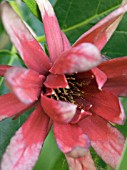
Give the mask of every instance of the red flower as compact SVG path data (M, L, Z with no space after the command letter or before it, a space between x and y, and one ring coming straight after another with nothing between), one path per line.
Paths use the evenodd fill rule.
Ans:
M54 126L54 133L58 146L65 155L67 159L70 169L76 170L79 169L87 169L92 170L96 169L92 159L90 153L88 152L90 145L94 148L98 155L107 163L115 169L122 151L124 143L124 138L120 132L109 123L123 124L125 120L125 114L117 96L126 96L127 92L126 88L127 82L127 57L105 61L101 64L102 59L99 51L103 48L112 35L121 19L121 17L127 10L127 4L116 10L102 20L78 39L75 44L71 47L66 37L60 29L52 7L47 0L36 0L41 11L49 52L50 58L48 58L37 41L33 37L27 27L12 9L6 2L2 3L1 8L1 14L4 25L12 41L16 47L28 68L6 66L0 65L0 75L5 77L6 82L12 93L10 93L0 96L0 120L13 116L17 117L25 111L32 107L36 108L11 140L10 144L7 148L2 160L1 170L31 170L38 158L41 148L53 122Z

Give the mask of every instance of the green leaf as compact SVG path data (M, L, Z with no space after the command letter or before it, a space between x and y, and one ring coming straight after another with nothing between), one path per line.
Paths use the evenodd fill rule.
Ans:
M39 9L35 1L36 0L23 0L23 1L28 7L33 14L40 20L41 20L41 16L39 10ZM54 4L55 0L50 0L51 3Z
M94 25L102 18L115 9L120 5L121 1L122 0L115 0L117 1L111 0L106 0L108 1L102 0L95 0L97 1L91 0L83 0L75 1L69 0L71 1L65 0L64 1L64 3L62 0L58 0L55 5L55 9L57 17L59 21L61 27L68 36L71 42L74 43L77 38L86 31Z
M68 170L67 162L66 161L64 156L58 148L58 146L56 144L52 130L51 130L45 142L39 159L34 169L35 170L42 170L40 169L49 170Z
M36 0L23 0L23 2L25 2L28 7L33 14L38 18L41 20L41 16L37 5L35 1Z
M126 141L122 155L121 159L118 166L116 170L125 170L127 166L127 139Z

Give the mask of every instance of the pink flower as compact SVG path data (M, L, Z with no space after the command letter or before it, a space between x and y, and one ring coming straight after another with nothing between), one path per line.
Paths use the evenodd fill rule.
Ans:
M90 145L94 148L98 155L107 163L114 168L117 166L123 147L125 141L123 135L114 127L109 123L124 124L125 116L122 106L117 96L127 96L127 92L126 88L127 84L127 57L109 60L102 62L100 52L112 35L120 21L122 16L127 10L127 3L110 14L102 20L78 39L75 44L71 47L68 40L65 35L60 29L52 7L48 0L36 0L41 12L50 58L44 52L39 43L35 40L25 24L21 20L8 4L5 2L1 4L1 14L4 25L10 37L20 54L24 62L28 68L14 67L3 65L0 66L0 75L5 77L6 83L11 91L10 93L0 96L0 120L13 116L18 117L25 111L33 107L35 108L27 120L17 132L11 140L10 144L7 148L2 160L1 166L1 170L31 170L35 164L37 160L44 141L48 133L53 121L54 133L58 146L65 155L69 165L70 170L84 169L92 170L96 169L90 154L89 149Z

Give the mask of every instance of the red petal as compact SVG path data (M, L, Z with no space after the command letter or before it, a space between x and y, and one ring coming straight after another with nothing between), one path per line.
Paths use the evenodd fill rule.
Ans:
M71 48L71 46L69 41L66 36L63 32L62 33L61 31L63 40L64 46L64 51L69 50L67 49Z
M66 155L65 155L69 166L69 170L96 170L96 168L93 160L92 159L90 152L88 152L84 157L80 158L73 158Z
M101 62L101 58L100 53L97 48L93 45L89 43L84 43L76 47L72 48L66 52L58 58L53 66L50 70L53 74L62 74L69 73L81 72L86 71L96 66Z
M91 109L89 110L94 113L95 113L100 116L114 123L120 124L124 124L125 120L125 115L121 109L118 98L114 95L111 93L107 91L99 91L93 92L93 89L90 90L90 87L86 87L88 88L85 92L84 98L89 101L92 105Z
M42 86L42 84L45 78L43 77L45 76L40 75L36 72L32 70L27 69L20 67L13 67L9 69L8 70L5 75L5 77L7 84L9 87L23 103L29 104L34 102L39 99L38 98L41 92Z
M12 9L8 4L8 3L5 2L1 4L1 14L4 26L5 26L6 30L10 37L12 41L18 50L22 58L27 66L32 69L38 72L43 74L47 73L50 66L49 60L45 53L43 51L41 47L38 42L34 39L32 35L26 26L21 20L19 17Z
M101 69L107 76L108 80L105 85L104 88L111 91L117 95L120 96L127 96L127 87L126 89L127 85L127 57L124 57L120 58L113 59L106 61L100 65L99 64L99 69Z
M61 150L65 154L74 158L83 157L87 153L90 146L90 142L88 137L82 131L77 125L65 124L59 124L55 122L54 123L54 132L56 140L58 146Z
M65 76L63 75L49 74L47 77L45 82L44 83L45 86L49 88L66 88L68 85L67 81Z
M12 66L6 65L0 65L0 76L4 76L5 72Z
M53 120L61 123L67 123L71 121L74 116L76 112L76 108L77 106L73 104L67 102L54 100L54 99L46 97L42 95L41 98L41 103L44 110Z
M37 3L40 9L40 11L41 13L44 26L44 29L46 37L47 42L50 55L52 61L54 62L60 55L63 51L64 50L64 46L61 32L58 22L52 7L49 1L45 0L36 0Z
M81 110L77 110L75 115L71 121L71 124L76 124L81 120L91 115L92 115L92 113L88 111Z
M106 74L99 69L98 68L94 68L91 70L95 77L96 81L98 85L98 88L101 89L105 83L107 79L107 78Z
M7 118L15 115L20 114L26 111L27 110L29 110L32 105L26 105L20 102L14 94L9 93L1 96L0 97L0 120L5 119L3 118Z
M99 156L108 164L112 167L115 168L117 165L121 155L123 148L125 140L123 136L117 129L113 127L106 121L100 117L96 115L97 116L93 115L94 116L89 116L89 117L83 120L79 123L80 126L86 134L90 137L92 146Z
M93 43L94 45L98 47L99 51L100 49L101 51L106 44L116 29L118 25L122 18L122 16L126 11L127 13L127 4L123 6L122 6L116 10L114 11L106 17L103 19L89 30L85 33L78 39L74 45L75 46L77 46L82 43L87 42Z
M16 134L11 140L10 144L7 148L2 160L1 169L4 170L32 170L32 169L35 164L37 160L42 147L42 145L47 135L48 131L49 118L44 114L42 109L40 105L36 108L36 109L30 116L28 119L23 125L16 133Z

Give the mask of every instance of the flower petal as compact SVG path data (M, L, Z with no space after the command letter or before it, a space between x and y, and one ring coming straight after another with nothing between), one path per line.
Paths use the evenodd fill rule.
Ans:
M44 113L40 105L36 108L36 109L30 116L28 119L16 133L16 134L11 140L10 144L7 148L2 160L1 169L4 170L8 170L6 169L13 170L32 170L32 169L35 164L37 160L42 147L42 145L47 135L48 131L49 120L48 116Z
M6 65L0 65L0 76L4 76L5 72L12 66Z
M107 76L108 79L105 85L104 84L104 89L110 90L112 92L116 94L114 95L123 96L127 96L127 57L121 57L123 58L118 58L109 60L104 62L100 65L99 66L98 68L104 72Z
M73 158L69 156L65 155L66 158L69 166L69 170L96 170L96 168L93 160L92 159L90 152L88 152L84 157L80 158Z
M123 136L117 129L113 127L106 121L100 117L96 115L92 115L94 116L89 116L89 117L83 120L79 123L80 126L86 134L90 137L91 143L92 146L99 156L108 164L112 167L115 168L117 165L121 155L123 148L125 140Z
M106 74L96 67L97 68L92 68L91 70L95 77L96 81L98 85L98 89L100 89L101 90L107 79L107 78Z
M40 94L42 88L42 84L45 78L43 77L45 76L40 75L36 72L32 70L23 68L21 67L13 67L9 69L8 70L5 75L6 82L9 88L14 92L21 102L26 103L24 104L29 104L34 102L39 99L38 98Z
M42 95L41 98L41 103L44 111L55 121L62 123L67 123L71 121L74 116L75 115L77 106L73 104L67 102L54 100L54 99L46 97Z
M56 61L53 66L50 70L53 74L64 74L69 73L69 74L77 72L81 72L86 71L96 66L101 62L101 58L100 53L97 48L93 45L89 43L83 43L76 47L72 48L61 55Z
M120 104L118 98L114 95L111 93L107 91L101 90L103 91L92 91L94 90L89 88L91 87L85 87L88 89L84 90L85 94L84 92L84 98L92 104L92 106L90 110L91 112L95 113L100 116L107 120L112 122L115 123L120 124L124 124L125 120L125 115L123 111L124 110L121 110Z
M125 6L122 6L116 10L111 13L103 19L89 30L80 37L73 46L77 46L82 43L87 42L93 43L99 50L102 50L112 35L113 33L116 29L118 25L121 20L124 13L127 12L127 4L123 5Z
M63 32L61 32L63 40L64 47L64 51L69 50L67 49L71 48L70 42L69 41L66 36Z
M82 157L87 154L88 150L90 146L90 141L87 135L84 134L78 125L65 124L61 124L56 122L54 122L54 132L57 144L61 151L67 155L71 157L76 158Z
M33 106L31 105L26 105L20 102L14 94L10 93L6 94L5 94L1 96L0 97L0 120L10 117L14 116L15 115L20 114L28 110Z
M49 1L47 0L36 0L37 3L40 9L40 11L41 13L44 26L44 29L46 37L47 42L50 55L50 57L53 62L60 56L64 49L64 45L61 32L58 22L53 9Z
M26 26L16 13L13 10L9 5L7 2L5 2L1 4L1 12L2 20L6 30L10 37L12 41L18 50L22 58L27 66L32 69L38 72L43 74L47 73L49 68L50 68L50 63L48 58L37 41L35 40L30 32Z
M44 83L45 86L49 88L66 88L68 85L66 78L64 75L51 74L50 73L47 77L45 82Z

